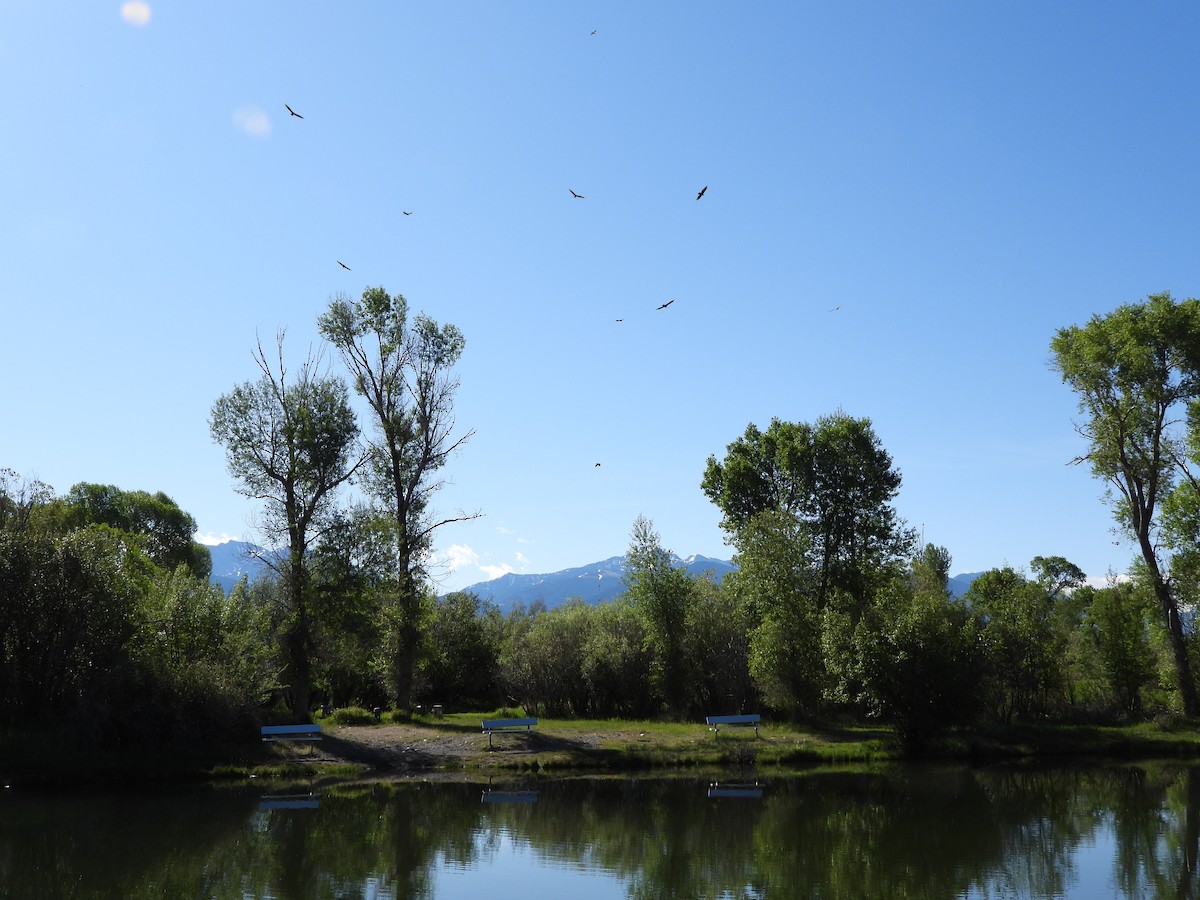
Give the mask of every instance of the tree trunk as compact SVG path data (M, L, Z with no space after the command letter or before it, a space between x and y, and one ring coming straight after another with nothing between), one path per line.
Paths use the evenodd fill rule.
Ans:
M417 629L410 619L410 611L402 609L393 677L393 683L396 696L396 705L398 710L409 711L413 708L412 693L416 657Z
M303 558L303 549L295 548L298 542L294 540L289 560L289 565L285 588L292 613L295 617L286 639L289 694L293 714L299 722L310 721L310 702L312 690L311 637L311 625L307 610L307 581Z
M1168 585L1163 577L1148 537L1139 535L1139 542L1143 557L1150 575L1154 592L1166 621L1168 635L1174 659L1177 683L1185 715L1194 718L1200 711L1195 684L1192 677L1186 641L1177 604Z
M410 711L413 706L412 691L419 639L420 595L416 584L409 571L407 554L402 554L401 568L399 579L397 603L398 607L398 620L392 678L397 710Z

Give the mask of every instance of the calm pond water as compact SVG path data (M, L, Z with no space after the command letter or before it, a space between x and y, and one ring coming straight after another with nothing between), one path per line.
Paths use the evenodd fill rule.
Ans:
M16 898L570 898L911 898L925 900L944 898L1179 898L1200 896L1196 867L1200 825L1200 769L1177 764L1075 768L890 767L868 771L820 769L795 775L732 779L722 783L686 778L537 778L474 783L409 780L282 790L278 785L166 787L117 792L0 790L0 896Z

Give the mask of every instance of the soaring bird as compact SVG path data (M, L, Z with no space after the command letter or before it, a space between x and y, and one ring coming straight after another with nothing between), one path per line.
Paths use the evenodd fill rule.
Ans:
M595 462L595 467L601 467L601 463L597 462L596 464Z
M657 307L658 311L664 309L674 303L676 299L672 299Z
M407 216L411 216L413 213L410 211L404 211L402 210L403 215Z
M703 197L707 189L707 184L699 191L695 199L698 200Z
M304 117L293 110L289 105L285 103L285 107L292 116L303 119Z
M830 312L840 311L841 306L840 304L828 310Z
M337 260L338 265L347 270L348 271L350 271L350 267L345 264L339 260Z
M593 36L597 34L597 30L595 29L594 29L589 33Z
M581 195L573 191L573 189L569 189L569 191L574 198L579 199L584 199L584 195Z
M619 323L623 322L623 318L619 318L615 319L616 322Z

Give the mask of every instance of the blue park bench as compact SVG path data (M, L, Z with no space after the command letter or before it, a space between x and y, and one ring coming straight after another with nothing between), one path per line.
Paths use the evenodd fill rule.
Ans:
M706 717L706 723L714 733L719 733L720 728L724 726L753 726L756 738L758 734L758 729L761 719L760 714L740 714L736 715L711 715Z
M506 732L524 730L528 732L537 727L538 718L528 718L488 719L482 720L482 731L488 735L488 747L492 749L492 735L497 732Z
M317 724L294 724L290 725L267 725L261 727L261 737L264 742L295 741L314 741L321 740L321 726Z

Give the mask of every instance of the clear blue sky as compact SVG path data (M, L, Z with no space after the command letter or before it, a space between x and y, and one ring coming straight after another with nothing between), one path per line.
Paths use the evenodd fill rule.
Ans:
M476 435L448 468L438 510L483 511L482 519L442 530L437 545L446 590L508 571L545 573L626 552L634 518L645 514L672 551L729 558L716 511L698 487L706 461L756 422L809 421L838 410L869 419L903 475L898 514L953 554L955 573L1063 554L1093 576L1126 569L1133 549L1115 541L1101 483L1067 462L1082 451L1074 397L1048 366L1053 331L1158 291L1200 295L1200 7L1193 3L1039 2L990 3L288 2L123 3L40 0L0 5L0 83L5 84L0 166L0 244L4 387L0 463L64 492L80 480L167 493L194 516L203 535L253 539L254 504L238 496L207 426L213 400L256 374L251 350L286 326L288 357L297 362L318 339L315 321L333 295L379 285L466 334L456 421Z

